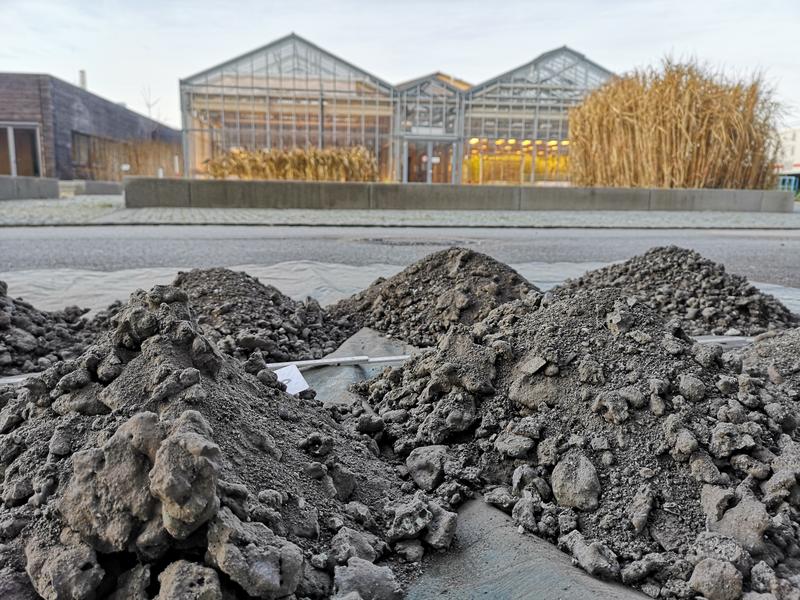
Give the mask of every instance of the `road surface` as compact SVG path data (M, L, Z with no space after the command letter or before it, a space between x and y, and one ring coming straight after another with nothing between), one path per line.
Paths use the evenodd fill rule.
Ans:
M0 273L17 270L69 268L112 271L122 269L156 267L201 267L258 264L268 265L291 260L306 260L353 265L380 263L405 265L431 252L453 245L467 246L508 263L545 262L609 262L627 259L654 246L672 244L695 249L705 256L726 265L729 271L747 276L751 280L800 288L800 230L682 230L441 228L173 226L98 226L93 227L9 227L0 229Z

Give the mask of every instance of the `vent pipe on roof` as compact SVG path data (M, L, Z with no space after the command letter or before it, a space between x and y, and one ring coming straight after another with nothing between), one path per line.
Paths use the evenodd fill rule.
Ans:
M87 84L87 80L86 71L82 69L79 72L79 84L80 88L86 90L88 89Z

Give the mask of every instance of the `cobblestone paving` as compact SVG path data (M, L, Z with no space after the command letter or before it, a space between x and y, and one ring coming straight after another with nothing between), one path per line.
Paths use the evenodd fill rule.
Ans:
M90 223L95 219L117 211L125 212L123 196L76 196L71 198L40 200L14 200L0 201L0 226L53 225L66 225L71 224L80 225Z
M72 199L50 200L20 200L0 202L0 226L75 225L290 225L440 227L619 228L647 228L670 229L688 228L711 229L800 229L800 208L791 213L757 213L621 211L443 211L255 209L149 208L126 209L121 196L78 196Z

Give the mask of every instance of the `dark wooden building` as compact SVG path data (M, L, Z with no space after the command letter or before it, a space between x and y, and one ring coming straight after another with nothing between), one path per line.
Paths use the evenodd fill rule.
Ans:
M181 140L180 132L81 88L49 75L35 74L0 73L0 175L38 176L55 177L61 179L96 179L99 172L94 162L101 160L92 149L101 144L106 148L137 141L161 142L179 147Z

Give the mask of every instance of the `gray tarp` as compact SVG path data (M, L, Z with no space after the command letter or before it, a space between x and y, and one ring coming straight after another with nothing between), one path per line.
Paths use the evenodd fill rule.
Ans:
M425 600L434 598L444 600L562 600L585 599L616 600L647 600L647 596L618 584L595 579L579 568L572 565L571 558L546 541L528 534L520 534L509 516L479 500L470 500L460 507L455 541L449 552L434 555L429 561L423 574L408 590L407 600Z
M350 384L377 376L387 365L364 365L336 367L323 367L304 370L303 375L308 383L317 393L317 398L322 402L349 406L360 400L348 390ZM374 357L410 354L418 350L415 347L369 328L364 328L343 342L341 346L326 357L367 356Z

